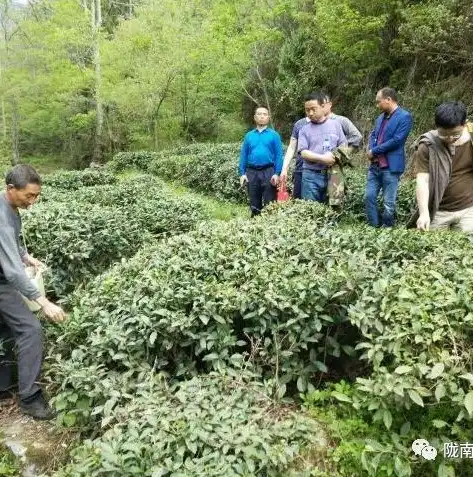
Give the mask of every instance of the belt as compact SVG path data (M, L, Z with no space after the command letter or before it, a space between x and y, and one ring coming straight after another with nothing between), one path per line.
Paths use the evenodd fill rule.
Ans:
M249 169L259 170L263 170L267 169L271 167L274 167L274 164L266 164L268 165L260 166L248 166Z

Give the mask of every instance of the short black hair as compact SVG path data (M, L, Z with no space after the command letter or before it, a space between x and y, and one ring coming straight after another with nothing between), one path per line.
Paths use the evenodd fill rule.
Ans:
M397 92L394 88L390 87L383 87L383 88L379 90L379 92L384 99L390 98L394 101L397 102L398 100L398 96Z
M441 104L436 108L435 113L435 123L436 127L446 128L446 129L464 125L466 123L467 115L467 109L464 103L460 101L448 101Z
M5 181L7 185L12 185L17 189L23 189L29 184L34 184L41 185L42 181L40 176L37 172L32 166L24 164L19 164L15 166L6 174Z
M316 101L321 105L331 101L330 96L326 93L323 91L315 91L317 92L312 92L306 95L304 99L304 102L311 101Z

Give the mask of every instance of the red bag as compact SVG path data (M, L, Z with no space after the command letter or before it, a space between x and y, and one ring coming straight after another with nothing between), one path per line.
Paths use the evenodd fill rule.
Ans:
M286 183L284 182L279 185L276 198L277 202L284 202L289 200L290 198L289 194L286 187Z

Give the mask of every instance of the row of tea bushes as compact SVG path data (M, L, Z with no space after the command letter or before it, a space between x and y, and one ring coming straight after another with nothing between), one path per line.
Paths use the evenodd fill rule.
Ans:
M109 171L101 169L86 169L84 170L60 171L42 176L43 185L52 187L58 189L62 189L72 191L84 187L109 184L116 184L118 181L118 177Z
M187 198L176 198L167 193L161 181L151 176L141 176L118 184L83 187L71 192L62 189L48 188L45 192L42 201L24 215L24 235L29 251L35 256L45 261L50 268L49 285L57 297L63 297L71 292L78 285L84 283L105 270L116 261L134 254L145 244L169 234L181 233L192 229L201 221L208 218L201 205Z
M462 234L373 229L366 226L339 226L337 213L319 204L296 203L270 207L262 216L251 221L235 221L177 236L141 250L135 257L113 268L74 296L75 311L50 352L51 372L63 386L56 400L64 422L78 424L85 429L108 424L114 409L129 405L150 369L174 378L189 378L199 373L247 369L279 398L299 392L309 392L333 370L346 363L357 365L365 359L367 365L349 393L337 392L334 397L384 423L388 438L408 450L409 433L398 431L410 414L414 422L408 424L419 431L437 429L438 442L458 436L457 430L470 424L472 415L471 324L470 275L473 246L470 239ZM399 475L406 475L409 458L406 450ZM443 421L433 412L436 408L441 415L448 408L451 415ZM376 459L394 459L396 448ZM432 463L430 469L437 471L438 464ZM464 424L455 426L455 418Z
M246 202L246 193L240 188L237 170L238 164L239 144L193 144L186 146L180 146L176 148L155 153L143 152L124 152L117 154L111 162L107 165L110 170L119 171L129 168L136 168L156 175L168 181L175 181L194 190L214 196L219 199L237 202Z
M175 181L189 188L226 200L243 203L247 202L246 190L239 188L238 165L240 144L234 144L198 144L178 147L157 153L143 152L124 152L117 154L108 165L110 169L119 171L129 168L136 168L156 175L168 181ZM343 219L347 221L365 221L364 197L366 186L366 168L347 169L347 196L345 201ZM406 178L401 181L398 199L398 224L405 224L410 216L415 204L415 181Z
M309 454L324 451L326 444L323 431L308 415L296 414L289 408L274 407L274 403L265 393L264 387L254 382L235 377L213 374L170 385L156 377L148 376L131 402L115 407L109 414L104 434L99 438L87 441L73 453L73 463L57 474L56 477L97 477L105 475L119 475L123 477L143 476L218 477L256 476L278 477L282 475L289 477L309 476L314 464L307 458Z

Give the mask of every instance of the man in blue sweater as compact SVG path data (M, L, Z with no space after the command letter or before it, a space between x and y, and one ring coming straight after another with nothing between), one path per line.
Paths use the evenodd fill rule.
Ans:
M248 185L248 192L250 200L250 207L252 217L261 213L262 208L270 202L276 200L276 189L281 171L283 162L283 148L280 135L273 129L268 127L270 116L267 107L258 107L255 112L254 119L257 127L245 135L241 150L239 167L240 181L241 186Z
M375 227L390 227L394 226L398 187L400 178L405 168L405 144L412 127L412 115L398 105L397 92L392 88L386 87L377 92L376 99L377 106L383 113L377 117L374 130L370 133L368 157L371 163L368 171L367 186L365 196L365 206L368 223ZM381 190L383 195L383 210L381 215L378 210L377 199Z

